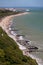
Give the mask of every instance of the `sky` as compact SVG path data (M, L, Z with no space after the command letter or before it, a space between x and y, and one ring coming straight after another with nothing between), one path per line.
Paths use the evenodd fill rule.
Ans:
M0 7L43 7L43 0L0 0Z

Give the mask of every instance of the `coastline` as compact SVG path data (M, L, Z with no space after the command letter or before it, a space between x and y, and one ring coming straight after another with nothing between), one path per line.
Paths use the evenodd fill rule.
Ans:
M26 48L18 43L16 40L16 39L13 35L9 34L9 30L7 28L10 24L11 23L11 19L16 16L19 16L24 15L29 13L26 12L24 13L23 13L15 15L11 15L6 17L2 19L0 23L0 27L2 27L2 28L8 35L10 37L14 40L22 51L23 53L23 55L29 56L34 59L36 59L36 60L38 64L39 65L40 65L37 60L37 59L33 57L28 53L30 52L26 53L25 54L26 51L25 50Z

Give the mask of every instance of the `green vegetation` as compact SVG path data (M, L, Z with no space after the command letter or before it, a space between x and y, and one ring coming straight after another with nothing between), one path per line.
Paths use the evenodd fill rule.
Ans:
M33 59L29 57L23 55L21 50L19 48L15 41L8 36L2 29L0 26L0 65L37 65L36 61ZM3 34L3 35L2 36L2 34Z
M15 12L7 10L0 10L0 18L3 18L1 17L12 15L21 13L23 13L18 11L16 12L15 10Z
M5 32L5 30L4 32L0 26L0 65L38 65L36 61L36 60L33 59L29 57L23 55L22 51L21 51L15 41L8 36ZM1 19L6 16L8 15L17 14L21 12L14 12L7 10L2 11L4 10L0 10L0 19Z

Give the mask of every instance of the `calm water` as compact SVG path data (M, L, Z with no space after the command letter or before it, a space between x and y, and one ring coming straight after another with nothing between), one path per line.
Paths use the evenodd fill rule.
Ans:
M13 22L12 28L13 27L19 29L21 34L22 34L26 35L27 39L31 40L32 41L31 44L36 46L40 49L43 50L43 11L41 10L34 10L36 11L31 11L30 14L22 15L23 16L14 17ZM43 52L32 52L34 53L30 53L37 57L41 59L43 64Z

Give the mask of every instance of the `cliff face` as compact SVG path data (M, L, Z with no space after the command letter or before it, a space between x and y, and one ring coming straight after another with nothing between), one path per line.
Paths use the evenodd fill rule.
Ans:
M22 52L17 45L15 41L8 36L2 29L1 27L0 29L0 65L38 65L35 60L29 57L23 55Z

